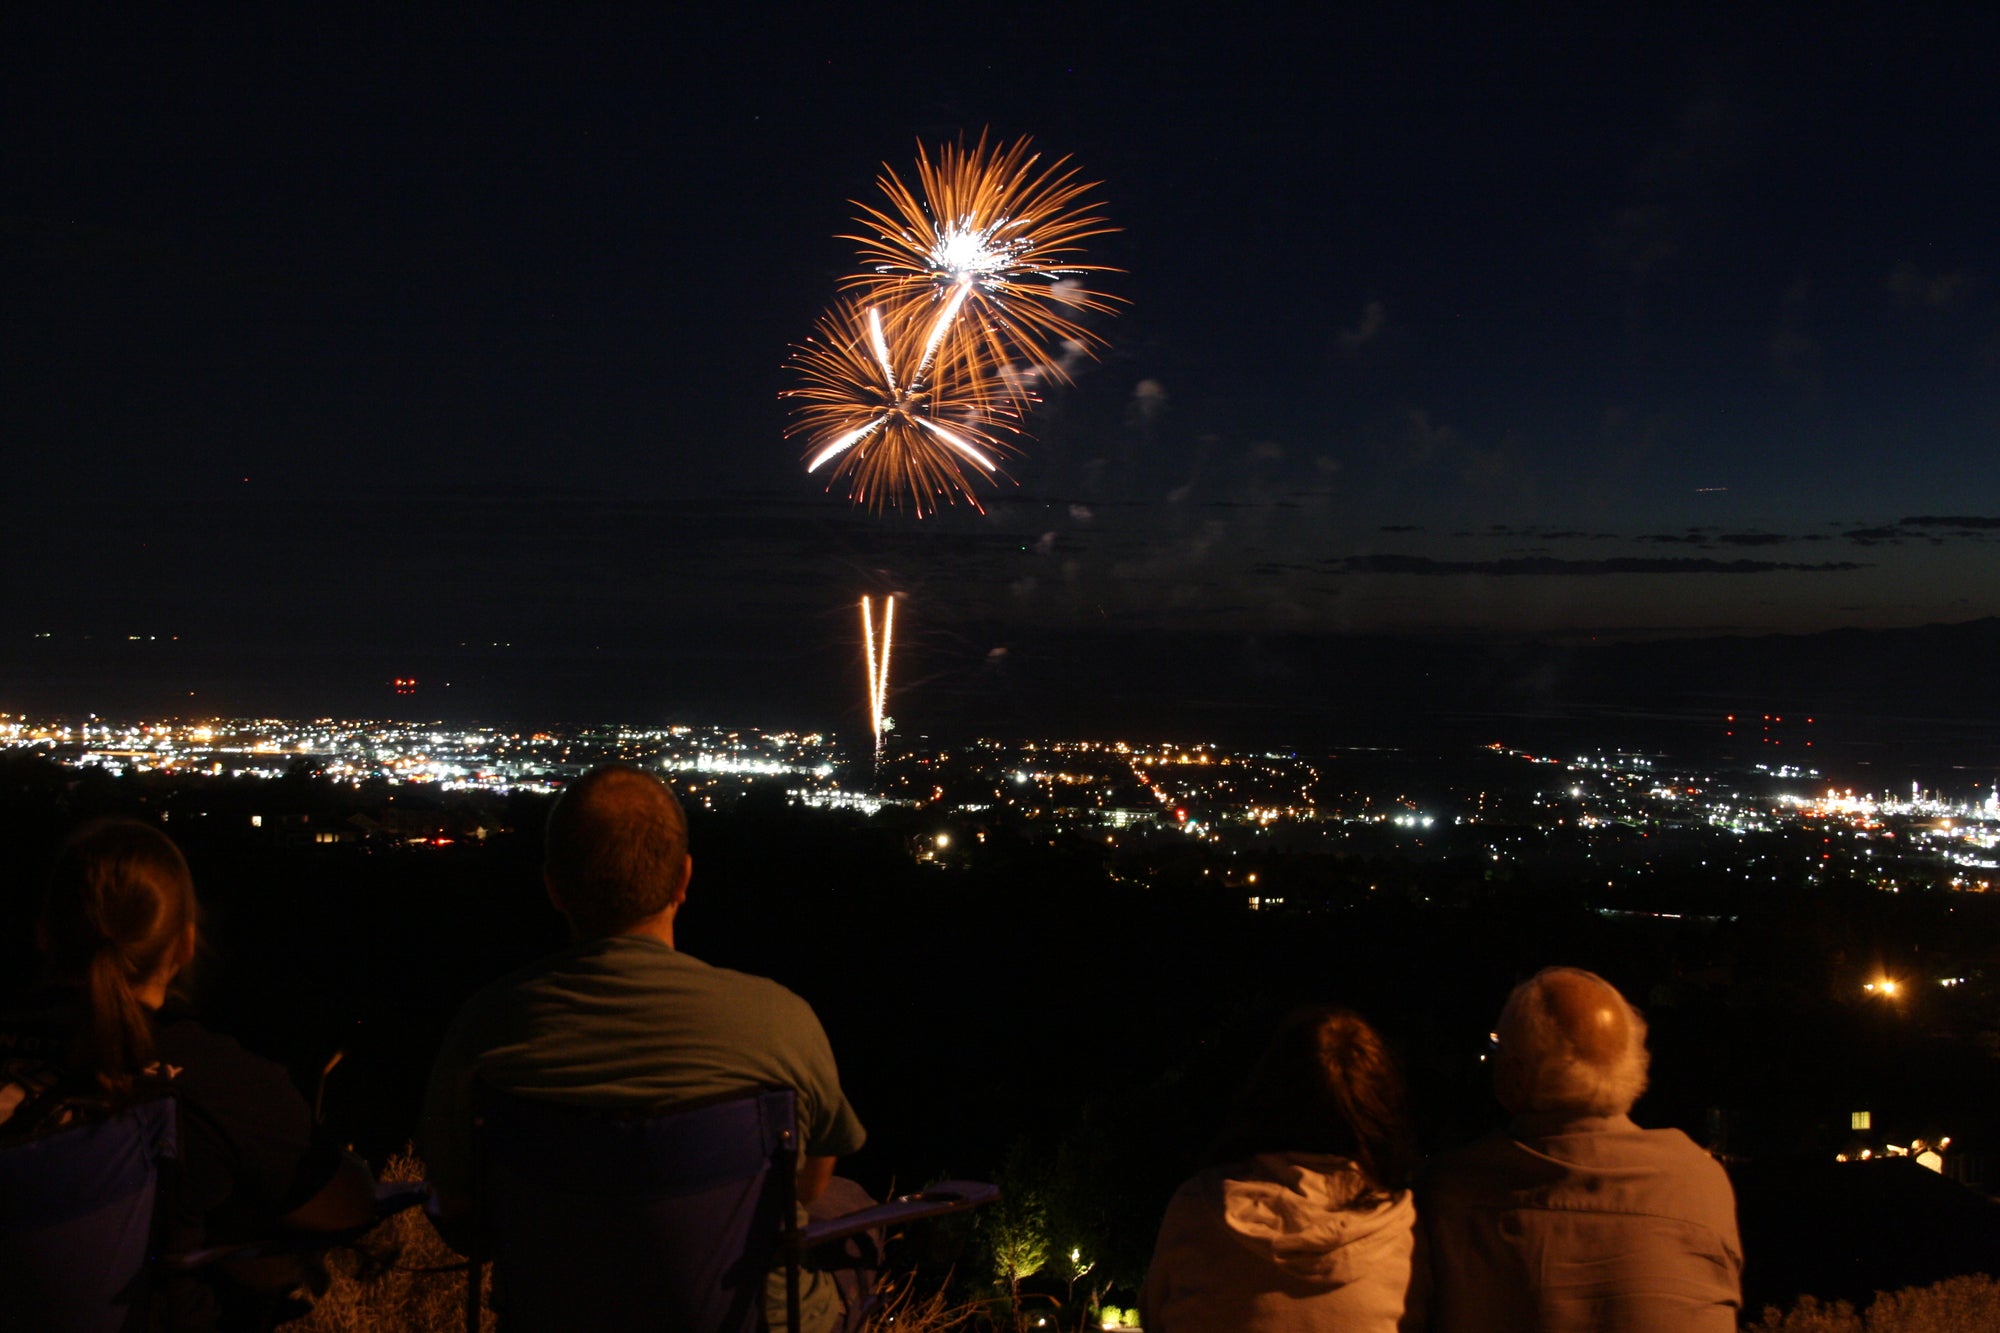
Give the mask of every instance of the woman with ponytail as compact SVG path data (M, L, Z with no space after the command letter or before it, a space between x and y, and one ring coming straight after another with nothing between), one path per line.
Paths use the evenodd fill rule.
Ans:
M197 939L197 911L191 875L179 850L163 833L134 820L104 820L88 825L66 843L59 854L36 937L53 981L77 995L82 1013L69 1050L71 1073L112 1099L129 1099L140 1076L157 1073L152 1016L166 1003L168 987L194 958Z
M260 1237L284 1227L332 1231L365 1224L372 1214L372 1183L363 1165L318 1141L307 1105L282 1068L202 1026L173 985L198 953L198 914L191 873L177 846L156 828L133 819L103 819L81 827L59 851L35 936L45 964L44 985L23 1013L0 1025L0 1137L12 1138L56 1131L148 1097L171 1096L177 1101L180 1145L173 1216L164 1220L171 1249ZM225 1281L173 1294L174 1327L252 1327L268 1324L275 1293Z
M1315 1005L1295 1012L1282 1023L1208 1155L1209 1167L1183 1185L1170 1201L1139 1301L1145 1329L1154 1333L1388 1333L1422 1326L1421 1284L1417 1279L1413 1204L1408 1186L1414 1155L1402 1079L1388 1046L1364 1020L1347 1010Z

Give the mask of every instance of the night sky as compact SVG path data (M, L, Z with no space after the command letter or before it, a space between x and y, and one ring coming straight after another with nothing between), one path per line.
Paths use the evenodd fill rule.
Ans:
M1416 5L1353 17L960 6L798 13L783 9L364 20L333 9L93 21L54 5L0 26L0 422L8 500L0 537L0 709L129 684L134 698L319 711L371 699L389 674L420 674L437 710L547 707L731 711L745 722L859 708L857 596L898 591L911 660L895 709L920 717L993 695L1030 723L1045 692L1088 701L1151 651L1387 635L1622 637L1924 625L2000 614L2000 20L1899 6L1859 20L1776 6L1704 26L1625 5L1500 18ZM854 261L840 234L884 161L906 172L916 146L991 130L1076 158L1121 231L1091 244L1125 310L1093 325L1110 347L1037 411L1012 480L937 518L867 513L806 475L784 429L785 362ZM1203 678L1190 696L1265 687Z

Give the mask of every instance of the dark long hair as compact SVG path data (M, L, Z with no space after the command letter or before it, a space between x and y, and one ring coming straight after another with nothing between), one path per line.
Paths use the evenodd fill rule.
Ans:
M114 1096L123 1095L154 1058L151 1025L134 989L158 974L197 913L190 870L177 846L155 827L129 819L102 819L85 825L69 838L58 854L37 928L37 941L55 981L80 988L88 1019L79 1027L71 1054L74 1071Z
M1233 1111L1206 1157L1209 1165L1218 1165L1263 1153L1323 1153L1353 1160L1371 1186L1370 1196L1396 1192L1407 1185L1416 1159L1403 1078L1390 1048L1366 1022L1349 1010L1313 1005L1294 1012L1284 1020L1253 1071Z

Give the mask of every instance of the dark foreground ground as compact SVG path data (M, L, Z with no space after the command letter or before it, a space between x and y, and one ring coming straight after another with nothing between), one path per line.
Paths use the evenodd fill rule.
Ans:
M943 1174L1000 1177L1016 1198L1035 1200L1053 1251L1080 1246L1120 1288L1137 1283L1164 1200L1187 1173L1269 1027L1292 1004L1323 1000L1356 1007L1395 1039L1409 1068L1424 1145L1448 1148L1497 1123L1481 1060L1493 1013L1511 983L1548 962L1578 963L1609 975L1647 1009L1654 1033L1655 1085L1636 1113L1643 1124L1678 1126L1729 1153L1740 1197L1751 1307L1806 1292L1854 1299L1964 1271L2000 1271L2000 1207L1984 1194L1901 1162L1837 1167L1853 1108L1906 1135L1953 1135L1955 1152L1987 1190L2000 1121L1995 1044L1961 1015L1853 1003L1835 988L1859 942L1885 931L1921 946L1932 935L1980 968L2000 957L2000 901L1956 895L1950 905L1840 889L1747 896L1733 922L1635 921L1596 914L1563 889L1514 881L1499 889L1451 866L1327 866L1328 884L1371 878L1390 890L1350 898L1330 889L1310 913L1260 914L1190 884L1140 889L1107 878L1100 849L995 836L970 865L948 871L913 865L895 822L808 814L755 800L694 820L697 877L680 923L681 946L705 960L775 977L809 999L823 1018L871 1142L844 1170L877 1191ZM195 990L212 1023L289 1065L310 1096L330 1052L346 1051L324 1091L328 1124L377 1160L410 1137L427 1062L454 1008L472 988L565 942L538 882L540 800L488 803L479 819L502 832L441 847L318 846L269 833L282 811L324 809L332 795L308 779L241 788L88 777L13 758L0 765L0 976L30 974L29 927L47 855L66 824L105 810L171 814L167 827L188 851L204 900L210 949ZM273 817L258 831L244 817L251 801Z

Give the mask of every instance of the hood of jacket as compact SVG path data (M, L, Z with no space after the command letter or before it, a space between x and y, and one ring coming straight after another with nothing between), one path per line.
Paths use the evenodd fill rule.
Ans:
M1369 1202L1360 1202L1369 1191L1360 1170L1346 1158L1314 1154L1264 1154L1204 1173L1201 1186L1236 1242L1279 1267L1294 1279L1328 1287L1342 1287L1394 1257L1400 1249L1405 1260L1416 1213L1408 1190Z

